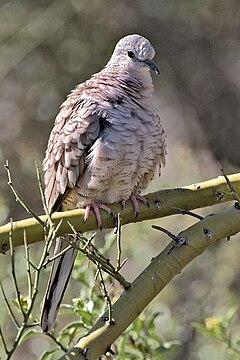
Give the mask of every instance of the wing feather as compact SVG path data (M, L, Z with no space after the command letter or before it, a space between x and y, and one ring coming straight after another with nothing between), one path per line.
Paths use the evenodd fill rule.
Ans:
M55 120L54 126L50 136L43 165L45 173L45 194L49 209L55 211L56 209L55 204L60 205L59 198L63 199L65 194L69 189L74 187L77 181L84 171L86 166L85 160L90 148L99 136L100 128L100 118L97 112L97 102L86 97L80 86L79 89L75 89L69 96L66 101L62 104L60 111Z

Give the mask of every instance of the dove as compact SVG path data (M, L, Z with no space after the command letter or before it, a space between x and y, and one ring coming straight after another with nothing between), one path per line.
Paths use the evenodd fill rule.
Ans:
M80 208L85 208L85 221L88 218L91 210L95 214L99 228L103 227L99 209L103 209L110 214L111 210L109 204L120 202L124 205L128 199L132 202L135 213L139 212L139 201L147 203L146 199L141 195L141 191L145 189L156 173L161 174L161 167L165 165L166 160L166 148L165 133L159 115L153 103L153 85L150 70L159 75L159 70L152 60L156 52L148 39L136 34L125 36L117 43L110 59L104 68L99 72L91 76L89 80L76 86L61 106L50 135L45 156L43 163L46 201L50 212L64 211ZM73 266L77 251L73 248L54 260L49 282L43 303L41 318L41 326L44 333L52 330ZM57 237L54 255L61 251L66 246L63 239Z

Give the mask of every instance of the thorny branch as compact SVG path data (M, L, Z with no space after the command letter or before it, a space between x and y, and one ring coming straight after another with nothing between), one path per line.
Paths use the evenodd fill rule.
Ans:
M10 231L9 236L10 251L11 257L12 274L13 282L17 299L18 305L19 308L24 319L25 315L25 313L23 308L21 299L20 295L20 291L18 286L17 277L16 279L15 262L15 255L14 250L12 244L12 231Z
M19 325L16 319L15 315L7 298L5 291L1 282L0 281L0 285L3 296L3 299L5 303L8 310L8 312L16 328L20 327L19 326Z
M234 187L229 179L220 163L219 162L219 166L222 173L225 179L230 190L231 194L233 194L237 202L240 204L240 197L234 188Z
M24 230L24 242L25 252L26 268L27 272L28 288L28 301L31 301L32 297L32 292L33 288L32 277L31 270L30 265L31 267L29 251L29 246L27 242L26 230L25 232Z
M2 330L0 332L0 336L7 356L6 359L10 359L18 346L27 328L38 325L38 323L30 324L28 322L32 317L32 312L38 292L40 275L47 257L53 241L56 237L56 233L59 226L55 226L51 220L49 213L47 211L48 221L45 223L35 215L14 188L11 178L8 162L5 167L8 173L9 184L16 197L16 200L20 202L27 212L34 216L37 221L39 221L40 225L44 227L45 237L45 242L43 252L41 258L36 266L30 261L29 250L26 233L24 232L25 258L26 264L28 287L27 305L24 304L24 298L21 294L18 284L18 281L16 276L15 261L15 255L12 240L12 235L13 231L12 226L9 235L10 253L11 257L12 275L13 282L16 294L17 303L22 317L22 321L21 326L17 321L6 297L4 289L2 285L1 286L2 291L7 309L17 330L17 333L13 343L11 349L7 348ZM38 172L38 180L40 192L44 207L47 209L45 205L44 196L40 175ZM31 266L35 272L33 280L31 272Z
M108 259L93 245L92 241L96 233L95 233L88 239L81 234L77 233L70 223L69 225L74 233L69 235L64 240L72 246L76 248L86 256L96 265L100 264L103 271L104 271L117 280L125 289L129 288L131 284L119 273L111 263L109 259ZM76 245L79 240L81 247ZM59 254L55 255L58 256Z
M108 324L114 324L113 316L112 303L107 289L104 281L102 272L101 265L98 265L98 269L96 275L96 277L99 276L100 280L101 287L103 295L106 299L108 305L108 309L109 313L108 319L104 319L110 323Z
M46 222L42 220L36 215L33 212L14 188L9 168L8 161L5 166L8 176L9 185L15 195L16 199L39 223L43 227L45 235L45 244L41 258L38 263L38 265L34 265L30 260L29 249L26 233L24 233L25 256L28 280L28 298L27 307L23 303L16 276L14 251L11 237L12 234L10 230L9 238L12 262L12 274L18 305L23 319L21 325L19 325L11 308L2 285L1 286L3 295L7 309L17 330L17 334L11 349L8 349L2 329L0 327L0 336L8 359L10 359L19 344L24 333L27 328L38 325L34 322L28 324L30 318L32 321L32 312L38 291L39 278L42 268L52 261L58 256L62 255L62 253L55 256L47 260L48 255L53 241L56 237L57 232L62 222L55 226L48 211L45 198L39 170L36 165L40 192L43 205L47 218ZM92 243L95 234L88 239L77 233L71 225L74 234L70 236L69 245L64 251L66 251L70 246L74 246L84 254L94 263L97 265L103 292L109 306L109 322L113 323L112 314L112 306L110 298L104 282L102 271L104 271L116 279L126 290L131 285L121 276L119 272L124 262L121 265L121 222L120 216L118 213L117 232L117 245L118 251L116 268L111 264L109 259L105 258ZM164 232L174 240L175 246L168 251L169 254L174 248L178 247L186 242L185 238L173 234L169 231L157 225L153 225L152 227ZM228 178L221 169L232 195L239 202L240 198ZM202 221L201 217L187 210L176 207L182 214L187 214L196 217ZM63 351L67 350L57 341L53 335L49 335ZM80 239L80 246L75 245ZM34 277L31 271L32 267L34 271Z
M116 272L118 272L121 268L121 256L122 252L121 243L121 220L120 213L117 214L118 220L117 225L118 223L117 230L117 255L116 268Z
M7 172L8 178L8 184L10 187L12 191L15 196L16 200L17 201L22 205L24 209L36 219L40 225L44 227L44 223L43 222L34 212L28 205L24 200L21 195L17 192L13 185L11 174L8 161L6 161L6 163L4 166Z

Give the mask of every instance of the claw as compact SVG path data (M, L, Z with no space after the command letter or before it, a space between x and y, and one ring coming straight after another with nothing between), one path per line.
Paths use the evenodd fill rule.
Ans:
M135 218L137 218L139 213L139 202L142 202L149 207L149 203L146 198L138 194L137 195L131 194L133 195L130 195L129 199L132 203L134 208L135 214Z
M126 200L123 200L119 203L121 203L122 210L123 210L126 204Z
M112 215L112 211L110 208L103 204L99 204L93 203L92 204L88 204L85 209L84 220L84 222L86 222L89 216L90 212L91 209L95 215L99 229L102 230L102 218L99 209L103 209L104 210L110 215Z

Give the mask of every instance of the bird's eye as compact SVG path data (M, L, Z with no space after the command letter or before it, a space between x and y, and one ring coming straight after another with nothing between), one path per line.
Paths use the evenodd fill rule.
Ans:
M134 58L135 56L133 52L134 51L129 50L128 52L128 56L131 58Z

